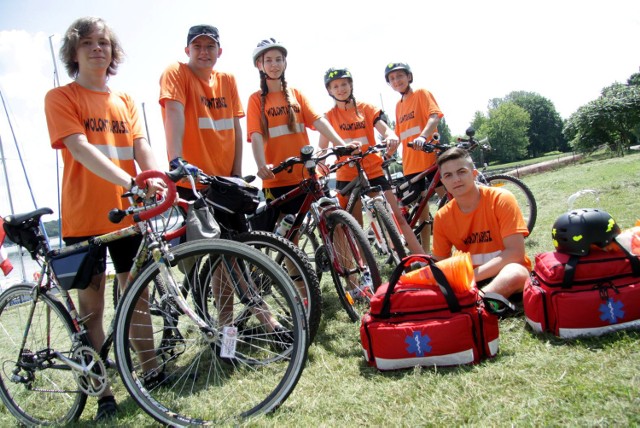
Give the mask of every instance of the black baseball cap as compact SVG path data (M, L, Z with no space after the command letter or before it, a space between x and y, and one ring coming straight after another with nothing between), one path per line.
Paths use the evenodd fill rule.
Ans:
M207 36L214 40L220 45L219 34L218 30L216 27L208 25L197 25L193 26L189 29L187 41L187 47L196 37L203 36Z

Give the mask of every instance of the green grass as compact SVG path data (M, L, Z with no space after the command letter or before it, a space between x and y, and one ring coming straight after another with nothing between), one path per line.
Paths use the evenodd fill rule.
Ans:
M308 364L296 389L279 410L271 414L247 421L247 426L462 426L640 426L640 333L635 331L614 333L603 337L566 341L547 335L535 335L526 326L523 317L500 320L500 351L497 357L477 365L452 368L420 368L383 373L367 366L363 358L359 340L359 325L351 323L338 301L329 276L325 274L322 282L325 305L320 330L314 344L310 347ZM640 153L623 157L580 163L542 174L527 176L523 180L532 190L538 203L538 221L526 244L531 259L536 253L553 249L550 232L554 220L568 209L567 197L580 190L593 189L599 192L599 207L610 212L622 228L631 227L640 216ZM154 427L154 422L135 406L119 381L115 378L115 390L121 406L118 426ZM96 409L95 399L90 399L78 426L95 426L91 421ZM16 424L3 408L0 412L0 426ZM593 198L578 199L575 207L594 207Z

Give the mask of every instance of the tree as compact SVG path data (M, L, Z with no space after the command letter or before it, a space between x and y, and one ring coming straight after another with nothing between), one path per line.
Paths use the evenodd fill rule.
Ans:
M487 136L493 149L492 158L502 162L511 162L526 158L529 141L527 133L531 120L528 112L523 108L512 102L504 102L499 104L496 108L490 110L488 118L482 125L477 135Z
M440 142L443 144L450 144L452 139L450 130L447 123L446 124L446 119L443 117L439 122L437 128L437 130L440 135Z
M567 141L562 132L563 128L563 122L560 116L552 102L546 98L534 92L518 91L512 91L503 100L495 99L489 103L497 106L504 102L512 102L521 107L528 112L531 120L527 133L529 140L529 145L527 149L529 157L537 157L547 152L556 150L565 151L569 151L569 146Z
M638 140L637 130L640 124L640 85L635 83L640 78L634 75L629 80L629 84L616 83L603 89L599 98L581 107L568 119L563 131L565 136L576 150L587 152L594 150L603 145L608 146L613 153L622 156L627 148Z
M488 120L487 116L482 112L480 111L476 111L474 115L474 118L470 125L476 130L480 130L481 129L483 124Z

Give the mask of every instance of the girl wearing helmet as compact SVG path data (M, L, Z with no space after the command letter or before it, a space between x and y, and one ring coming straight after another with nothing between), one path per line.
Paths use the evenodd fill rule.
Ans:
M410 149L408 143L413 142L414 147L418 149L422 147L426 141L430 141L443 115L433 95L425 89L414 89L410 86L413 81L413 75L408 63L389 63L385 68L385 79L392 89L401 94L401 98L396 105L396 131L400 138L402 145L403 175L408 179L425 170L434 164L436 160L436 154ZM431 225L426 225L421 232L421 239L425 253L430 253L430 247ZM426 191L426 182L433 177L426 177L414 190L418 192ZM429 209L424 209L421 221L429 221Z
M335 101L335 106L324 115L336 131L347 143L359 142L364 150L376 144L375 129L381 134L388 146L388 151L391 155L396 150L399 143L398 137L388 125L386 116L383 111L370 104L362 102L357 102L353 94L353 78L349 70L345 68L331 68L325 73L324 82L328 93ZM363 159L362 165L372 185L381 186L404 235L409 249L413 253L418 254L423 252L419 242L401 212L394 194L382 168L382 157L378 154L372 154ZM336 174L336 188L341 189L358 175L357 169L346 166L339 169ZM353 213L362 226L362 212L361 201L357 199ZM322 135L319 140L319 148L326 148L329 144L329 139ZM340 204L345 207L348 200L346 197L339 195Z
M253 62L260 74L260 90L252 94L249 99L247 113L247 129L248 141L252 143L253 154L258 168L257 174L263 181L263 191L267 199L275 199L298 185L303 175L303 165L296 165L291 173L272 174L271 168L291 156L299 156L301 148L310 144L306 128L316 129L324 136L338 145L344 145L344 142L327 121L313 110L307 99L299 90L289 87L285 79L285 73L287 62L287 49L277 40L271 38L260 41L253 53ZM287 214L297 214L304 199L304 195L280 207L280 218ZM272 230L277 220L273 219L267 227Z

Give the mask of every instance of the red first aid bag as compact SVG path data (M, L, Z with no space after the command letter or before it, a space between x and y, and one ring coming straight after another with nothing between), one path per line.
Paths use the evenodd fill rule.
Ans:
M640 258L632 254L620 245L618 251L605 251L593 248L587 256L576 256L555 252L546 252L536 255L534 268L524 288L523 299L526 321L536 333L549 332L561 338L573 338L583 336L597 336L616 330L640 327Z
M419 366L450 366L476 363L485 358L494 356L498 353L499 339L498 317L487 312L473 280L467 290L454 292L443 273L429 255L413 255L405 258L396 268L387 283L378 288L370 303L370 311L363 316L360 329L361 341L366 361L380 370L391 370ZM438 284L411 283L402 280L403 271L416 262L427 263Z

